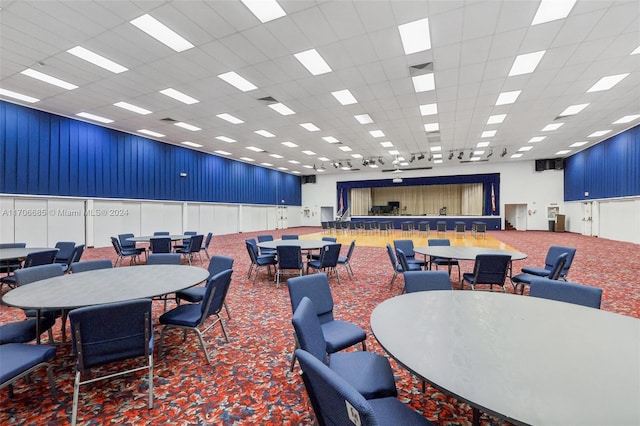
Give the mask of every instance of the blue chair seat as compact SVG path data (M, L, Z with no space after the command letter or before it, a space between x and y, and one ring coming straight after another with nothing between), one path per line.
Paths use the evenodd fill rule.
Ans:
M388 397L384 398L380 398L367 400L379 425L389 425L393 424L409 426L412 425L433 425L430 421L414 410L408 409L407 405L403 403L395 397Z
M258 266L272 265L276 263L275 256L276 255L260 255L256 258Z
M549 269L534 267L523 267L521 269L523 273L535 276L541 277L545 277L549 275L551 271Z
M353 386L366 399L386 397L397 397L397 392L393 372L389 363L386 358L371 352L363 351L357 351L355 352L340 352L332 354L329 361L329 367ZM364 370L369 374L361 374Z
M37 335L36 318L30 318L23 321L19 321L1 325L0 328L0 345L3 345L11 343L26 343L36 339ZM55 325L55 317L43 317L42 316L39 329L44 332Z
M47 372L52 395L55 401L57 398L51 365L47 363L55 357L56 351L54 347L46 345L35 345L20 343L8 343L0 346L0 358L2 361L0 364L0 388L10 385L17 380L35 370L41 367L47 367ZM13 396L13 389L9 387L10 396Z
M183 290L176 293L177 298L184 300L190 303L198 303L202 301L204 297L206 291L205 287L199 286L201 287L194 287Z
M185 305L180 305L173 309L163 314L159 318L159 322L162 324L171 324L179 326L192 327L197 327L202 318L202 313L200 304L183 304Z
M345 321L337 320L332 320L321 325L324 337L327 343L327 353L334 353L363 341L366 339L366 334L361 328L354 324Z

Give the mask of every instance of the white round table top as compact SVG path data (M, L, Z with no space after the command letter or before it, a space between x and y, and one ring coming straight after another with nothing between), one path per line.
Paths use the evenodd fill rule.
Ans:
M573 304L520 295L474 291L428 291L402 295L386 300L375 308L371 316L372 332L385 350L401 364L436 387L477 408L515 423L538 425L640 425L640 319Z
M140 236L127 238L126 240L132 242L149 242L153 238L169 238L173 241L188 239L192 237L192 235L153 235L149 236Z
M0 261L4 261L16 259L20 259L26 257L30 253L42 251L53 250L57 250L59 249L51 248L26 247L24 248L8 248L0 249Z
M317 240L297 239L291 240L277 240L261 242L257 243L258 247L262 248L275 249L280 245L284 245L299 246L302 250L306 250L319 249L326 245L331 244L336 244L330 241Z
M430 256L453 259L468 260L475 260L476 256L480 254L489 254L510 255L512 260L520 260L528 258L526 254L518 251L493 248L466 246L426 246L424 247L415 247L414 250L417 253Z
M175 292L195 285L207 279L209 275L208 271L204 268L181 265L140 265L96 270L60 276L36 282L13 289L4 295L2 300L5 304L25 309L67 309L85 306L110 303L141 298L149 298Z

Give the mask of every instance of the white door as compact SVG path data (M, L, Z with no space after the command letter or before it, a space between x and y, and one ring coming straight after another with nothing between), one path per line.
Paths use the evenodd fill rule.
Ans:
M523 231L527 229L527 204L517 204L515 213L516 217L515 223L514 225L517 230Z
M583 202L583 228L582 233L583 235L592 236L592 226L593 222L592 207L592 202Z
M326 222L335 220L333 213L333 207L321 207L321 209L320 216L321 216L320 220Z
M278 206L277 209L277 229L287 229L288 225L288 208L285 206Z

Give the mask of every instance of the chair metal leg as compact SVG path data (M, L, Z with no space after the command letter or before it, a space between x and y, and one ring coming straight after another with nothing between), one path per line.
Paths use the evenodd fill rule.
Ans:
M395 280L398 274L398 272L396 271L394 271L394 274L391 281L390 288L393 287Z
M207 361L207 363L210 363L211 362L209 354L202 335L200 331L198 329L194 329L197 335L202 349L205 355L205 357Z
M77 421L78 398L80 381L80 371L77 371L76 374L74 384L73 404L72 407L72 417L71 422L72 426L75 426Z
M224 307L227 314L228 319L231 319L231 317L229 309L227 305L226 300L223 304Z
M294 338L295 344L294 349L292 352L292 357L290 367L290 371L293 372L297 358L295 354L295 350L300 348L297 336L294 331Z

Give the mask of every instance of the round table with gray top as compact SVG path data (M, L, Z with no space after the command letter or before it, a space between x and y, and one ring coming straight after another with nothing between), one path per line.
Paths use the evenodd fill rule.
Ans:
M29 254L35 252L45 251L52 250L58 250L54 248L38 247L25 247L23 248L8 248L0 249L0 262L5 262L10 261L16 259L23 259Z
M13 289L3 296L2 301L7 305L25 309L70 309L85 306L111 303L141 298L149 298L171 293L191 287L206 280L210 274L206 269L182 265L142 265L134 267L121 267L96 270L60 276L39 281Z
M279 245L294 246L299 246L303 250L314 250L319 249L326 245L331 244L336 244L330 241L318 240L294 239L289 240L276 240L260 242L257 243L257 246L261 248L272 249L276 249Z
M511 255L511 260L522 260L527 258L526 254L518 251L494 248L466 246L426 246L424 247L415 247L414 252L428 256L443 258L465 260L475 260L476 256L481 254Z
M140 236L127 238L126 240L132 242L150 242L151 239L156 238L169 238L174 241L189 239L194 235L153 235L151 236Z
M474 408L474 424L479 421L478 410L493 415L515 424L548 425L640 425L640 319L573 304L521 295L475 291L429 291L400 295L384 301L373 310L370 323L373 334L387 353L412 372L439 389Z

